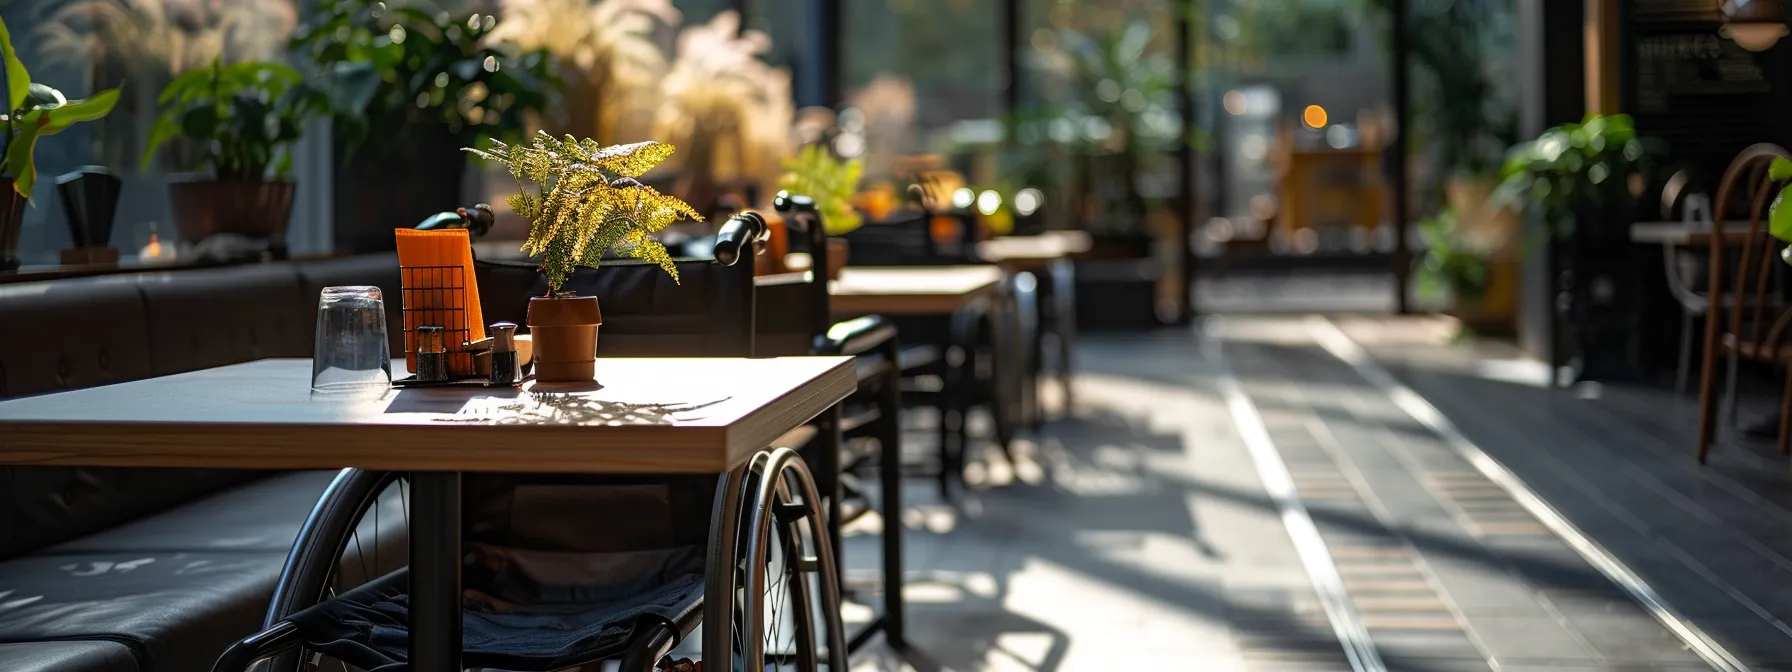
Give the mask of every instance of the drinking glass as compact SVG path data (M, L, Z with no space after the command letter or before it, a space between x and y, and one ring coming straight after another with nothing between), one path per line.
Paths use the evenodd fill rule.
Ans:
M312 389L316 392L345 392L387 389L391 380L391 364L384 307L381 290L373 286L338 286L323 288L320 299L313 360Z

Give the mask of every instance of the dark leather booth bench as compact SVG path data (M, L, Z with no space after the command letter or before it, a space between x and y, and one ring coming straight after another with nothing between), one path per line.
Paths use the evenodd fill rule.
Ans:
M259 629L276 579L296 533L334 472L250 472L186 469L122 469L0 466L0 672L191 672L208 670L225 646ZM394 351L402 353L396 256L381 255L320 261L139 273L0 285L0 398L34 395L166 375L272 357L310 357L319 291L330 285L376 285L384 290ZM351 544L341 572L350 580L395 569L404 563L403 511L394 491L380 505L386 512L379 533L364 525L364 546Z

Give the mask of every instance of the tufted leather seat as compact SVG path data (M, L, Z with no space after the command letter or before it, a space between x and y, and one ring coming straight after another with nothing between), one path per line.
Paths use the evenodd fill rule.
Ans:
M148 315L134 278L116 276L48 282L0 285L0 398L35 394L140 379L152 375L148 344Z
M294 308L300 305L302 292L295 268L288 263L255 266L140 274L139 283L149 322L148 339L154 374L162 376L273 357L310 356L314 323L304 319Z
M334 473L312 472L277 474L227 470L0 467L0 671L182 672L207 669L226 645L256 629L295 533ZM388 311L398 314L396 260L388 255L304 263L173 271L0 285L0 398L30 395L165 375L271 357L303 357L311 354L317 292L327 285L373 284L388 290ZM350 547L343 574L350 583L396 569L404 563L403 507L394 491L383 499L379 534L366 525L362 543Z

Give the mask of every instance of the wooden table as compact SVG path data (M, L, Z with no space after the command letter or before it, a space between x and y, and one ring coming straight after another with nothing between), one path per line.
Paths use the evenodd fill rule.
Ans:
M830 282L831 311L839 318L876 314L892 316L947 315L963 310L994 295L1004 276L1001 268L991 265L972 266L902 267L848 267L842 270L839 279Z
M460 472L722 473L746 463L756 451L844 399L857 387L852 359L843 357L765 358L601 359L597 385L534 385L527 388L413 388L366 395L311 394L309 359L268 360L103 387L0 402L0 464L295 469L362 468L413 472L411 546L412 631L410 665L417 670L460 670Z
M1085 231L1050 231L1036 235L997 237L977 243L977 252L980 259L1014 270L1038 270L1048 268L1057 262L1087 251L1092 248L1092 237Z

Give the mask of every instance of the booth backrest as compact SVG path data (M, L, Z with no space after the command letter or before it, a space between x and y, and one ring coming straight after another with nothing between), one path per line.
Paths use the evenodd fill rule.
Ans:
M400 309L397 261L389 254L321 261L142 273L0 285L0 398L35 395L178 373L272 357L306 357L311 355L318 293L328 285L376 285L385 293L390 324L396 325ZM256 472L188 469L121 469L62 467L0 467L0 559L14 557L112 527L258 477ZM393 342L402 344L402 333L392 328Z

